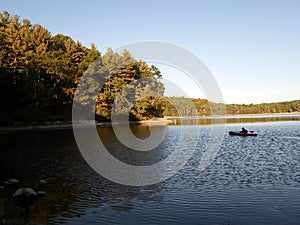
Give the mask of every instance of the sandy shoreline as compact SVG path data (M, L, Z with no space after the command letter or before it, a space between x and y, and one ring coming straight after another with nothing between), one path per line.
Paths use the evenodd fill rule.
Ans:
M54 122L52 123L48 122L44 124L25 125L7 126L0 126L0 134L2 133L23 132L35 131L54 130L64 130L73 129L73 125L70 120L69 122ZM141 121L129 121L130 126L131 125L156 126L166 125L172 123L172 121L164 118L158 118L160 119ZM90 121L88 122L82 122L74 125L79 127L86 128L93 127L95 123L97 128L98 127L103 127L122 126L127 126L128 124L129 123L114 123L114 124L110 122L98 122Z

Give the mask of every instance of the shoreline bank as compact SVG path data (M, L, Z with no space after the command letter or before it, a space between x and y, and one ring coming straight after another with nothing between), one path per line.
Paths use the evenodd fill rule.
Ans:
M115 123L109 122L101 122L89 121L81 122L77 124L72 124L71 120L65 122L47 122L44 124L30 124L26 125L4 126L0 126L0 134L6 133L19 132L31 132L40 131L61 130L66 130L73 129L73 126L77 126L83 128L89 128L94 126L95 124L97 128L105 127L122 126L127 126L128 124L128 123L116 122ZM159 119L140 121L130 121L129 120L129 125L135 126L137 125L148 126L162 126L167 125L171 123L173 123L173 121L163 118L157 118Z
M279 113L257 114L239 114L220 116L217 115L211 116L183 117L172 117L156 118L151 120L139 121L129 121L130 125L134 126L138 125L145 126L161 126L168 125L174 123L174 120L203 119L214 119L249 118L256 118L281 117L279 116L286 117L291 117L295 116L296 117L300 116L300 112L295 112L293 113ZM13 126L0 126L0 134L19 132L34 132L41 131L62 130L66 130L73 129L73 125L71 121L66 121L64 122L58 121L56 122L46 122L43 124L20 124ZM77 124L77 126L84 128L94 127L95 123L97 128L105 127L120 126L126 126L129 124L125 123L119 122L121 123L103 122L88 121L82 122Z

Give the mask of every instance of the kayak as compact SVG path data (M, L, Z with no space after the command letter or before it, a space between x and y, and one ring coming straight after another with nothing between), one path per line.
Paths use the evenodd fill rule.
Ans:
M256 135L258 134L249 132L247 133L237 132L233 131L229 131L229 135L245 136L258 136Z
M257 136L257 134L255 133L250 132L246 133L231 131L229 131L229 135L245 136Z

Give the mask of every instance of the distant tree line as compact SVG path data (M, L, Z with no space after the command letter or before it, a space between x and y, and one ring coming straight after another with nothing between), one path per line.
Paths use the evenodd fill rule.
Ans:
M197 99L181 97L165 97L163 101L163 105L164 109L163 115L168 117L174 117L182 115L187 116L203 116L216 115L220 114L221 110L218 111L218 108L226 107L226 115L249 114L256 114L279 113L287 113L300 112L300 100L291 101L287 102L265 103L259 104L225 104L209 102L209 101L205 99ZM187 106L191 105L191 101L194 104L195 108L189 107ZM174 104L177 106L175 110ZM212 107L214 110L212 113Z
M292 101L282 102L271 103L251 104L227 104L226 107L227 114L256 114L277 113L287 113L300 112L300 100L296 100Z

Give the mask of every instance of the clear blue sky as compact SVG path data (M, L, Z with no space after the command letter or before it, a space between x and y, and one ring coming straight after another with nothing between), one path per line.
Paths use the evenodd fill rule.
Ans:
M109 47L115 48L122 45L138 41L153 40L169 42L184 47L197 55L211 70L221 89L226 103L253 103L282 101L300 99L300 1L296 0L250 0L220 0L194 1L186 0L182 1L154 0L149 1L93 0L53 0L49 1L41 0L15 0L13 1L2 1L0 7L1 11L6 10L11 14L18 14L22 18L26 18L47 28L53 35L60 33L70 36L88 46L91 43L95 43L98 49L103 53ZM190 94L195 98L199 93L195 92Z

